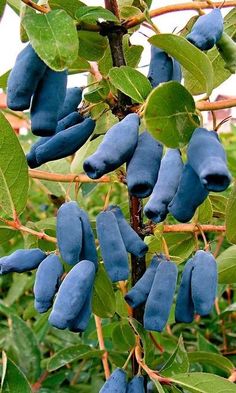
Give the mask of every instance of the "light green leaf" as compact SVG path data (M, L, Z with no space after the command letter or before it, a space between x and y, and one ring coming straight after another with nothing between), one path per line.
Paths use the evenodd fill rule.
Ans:
M176 377L172 378L173 382L192 393L236 393L236 386L231 382L223 378L216 375L206 373L196 372L195 373L181 374L176 375Z
M179 36L171 34L160 34L150 38L149 41L152 44L162 49L175 58L185 69L189 71L192 75L199 83L204 91L209 95L211 94L213 87L213 70L212 65L206 54L187 41L184 37Z
M69 162L65 159L59 159L61 160L51 161L41 166L40 169L44 170L50 173L58 173L65 174L69 172L69 168L70 168ZM57 182L52 182L44 180L41 180L41 181L53 195L59 197L66 194L68 186L68 184L67 183Z
M90 71L91 68L89 62L85 59L81 57L78 56L76 60L70 66L68 72L70 75L73 74L81 73L86 71Z
M103 23L104 21L119 22L116 16L110 11L100 6L81 6L83 7L79 7L76 13L76 19L80 22L91 23L91 24L95 23L101 19L102 19Z
M231 374L233 369L234 369L234 364L227 358L223 356L218 354L200 351L198 352L194 352L188 353L188 358L190 363L194 363L209 364L218 368L224 371L229 375Z
M19 215L26 206L29 183L28 174L28 169L24 153L15 133L2 113L0 113L0 148L1 152L0 157L0 207L9 217L14 218L15 211Z
M10 288L9 289L7 295L4 299L4 303L8 306L10 306L20 298L20 297L24 292L27 285L29 281L29 276L25 274L20 275L16 273L14 273L13 276L13 281Z
M32 391L30 385L25 376L18 366L11 360L10 359L6 359L6 355L5 354L5 359L6 371L5 376L3 379L3 383L1 391L1 393L31 393Z
M49 5L51 9L62 9L66 11L73 19L76 19L76 13L80 7L82 7L86 5L82 2L78 0L72 0L68 1L62 0L49 0Z
M194 216L193 220L194 222L198 222L204 224L206 224L210 222L212 218L213 214L213 211L211 202L208 196L205 201L199 206Z
M40 14L27 7L22 19L22 23L33 47L41 59L52 69L57 71L61 71L68 68L77 59L78 53L78 41L76 27L72 18L63 10L54 10L46 14Z
M161 370L161 375L163 375L167 377L171 377L176 374L187 372L189 371L189 366L188 355L185 349L183 339L181 334L177 346L174 352L167 361Z
M168 246L170 255L172 260L178 263L181 263L187 259L191 254L194 250L195 244L193 235L188 233L166 233L164 236Z
M86 31L81 31L83 30L79 31L78 30L79 46L79 56L80 56L90 61L96 61L102 58L108 45L108 41L106 37L101 36L98 32Z
M173 148L182 147L188 143L194 130L199 124L199 120L195 112L195 103L191 95L180 83L173 81L158 85L147 98L144 114L144 119L146 127L151 134L157 139L162 142L167 146Z
M104 352L104 351L92 349L89 345L85 345L81 344L83 345L73 345L61 350L55 354L48 360L47 367L48 371L51 372L56 370L76 360L84 359L101 358L101 357Z
M221 218L224 219L225 217L227 201L227 199L225 196L221 195L218 193L210 193L209 196L212 206L213 212L213 217Z
M135 336L133 330L130 326L128 322L129 321L121 320L119 324L114 327L112 333L112 340L114 348L120 351L127 351L134 347L135 345Z
M158 393L165 393L165 392L162 386L158 380L153 378L152 380L156 388Z
M218 256L217 261L218 271L219 283L224 284L231 284L236 282L236 245L230 247L224 251Z
M21 6L22 4L21 0L7 0L7 4L18 14L16 15L20 15Z
M116 306L115 299L115 294L113 290L112 284L107 274L103 265L100 265L98 271L96 275L94 286L92 306L93 313L102 318L112 317L114 315Z
M6 89L7 85L8 76L9 76L11 70L10 70L6 72L0 76L0 88L5 89Z
M236 183L234 183L234 186L227 203L226 212L226 222L225 220L226 228L226 234L228 241L234 244L236 244L236 229L235 231L236 225Z
M148 79L142 74L138 71L128 66L123 66L119 67L115 67L110 70L109 75L112 84L119 90L130 97L136 102L143 103L150 92L152 88L150 83Z

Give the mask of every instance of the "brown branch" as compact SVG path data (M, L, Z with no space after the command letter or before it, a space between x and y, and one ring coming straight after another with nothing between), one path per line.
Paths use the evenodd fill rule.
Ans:
M180 232L193 232L191 233L199 232L199 228L194 224L175 224L171 225L164 225L163 233ZM226 231L226 227L223 225L218 226L209 224L210 225L201 225L202 231L207 232L224 232Z
M196 108L201 111L211 111L215 110L226 109L234 107L236 107L236 99L224 99L226 100L215 101L217 102L200 101L196 103Z
M38 392L41 388L43 383L47 378L49 376L49 372L47 371L45 371L36 382L32 385L32 389L33 393L34 393Z
M50 10L50 9L44 6L41 6L35 3L31 0L21 0L23 3L32 8L45 14L51 11Z
M101 318L95 315L94 316L97 334L99 345L100 350L105 350L104 354L102 356L102 360L105 376L106 379L108 379L110 375L110 370L108 360L108 353L105 348L104 340L102 331L102 327Z
M105 5L105 8L110 11L119 19L120 15L119 17L119 9L118 4L116 0L106 0L104 1Z
M212 8L207 1L203 2L193 2L177 4L170 5L158 8L151 11L150 12L150 17L152 18L169 13L173 12L194 10L198 12L202 9L207 9ZM146 16L142 13L140 14L130 18L123 23L125 24L123 24L127 29L135 26L140 24L146 20ZM232 7L236 6L236 2L235 0L231 0L229 1L216 1L212 4L217 7L221 6L222 8L225 7Z
M51 173L44 171L39 170L29 169L29 176L36 179L46 180L58 182L67 182L88 183L107 183L112 182L112 180L110 176L104 176L99 179L95 180L90 179L87 175L83 174L78 174L80 175L74 174L67 174Z

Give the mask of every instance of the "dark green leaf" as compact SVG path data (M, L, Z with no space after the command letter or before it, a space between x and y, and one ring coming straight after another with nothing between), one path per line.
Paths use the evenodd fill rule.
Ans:
M115 348L116 349L120 351L127 351L134 347L135 345L135 336L133 331L128 322L129 321L122 321L116 326L115 326L112 332L112 338L113 344Z
M233 363L230 360L223 356L218 354L200 351L201 352L194 352L188 353L188 358L190 363L196 363L209 364L218 368L224 371L229 375L231 374L234 367Z
M20 369L13 361L8 358L8 359L4 360L6 361L6 372L3 384L2 386L1 393L31 393L32 391L30 385L25 376Z
M5 8L6 4L6 0L0 0L0 22L3 15Z
M92 61L96 61L102 58L108 45L108 41L106 37L101 36L99 33L95 32L88 31L84 31L80 30L82 31L78 31L79 45L79 55L87 60Z
M219 283L224 284L231 284L236 282L236 245L230 247L224 251L218 256L217 261L218 271Z
M163 375L167 377L171 377L176 374L187 372L189 371L189 366L188 355L185 349L183 339L181 335L180 337L177 346L174 352L165 364L161 371L161 375Z
M92 305L93 313L102 318L110 317L114 316L116 304L115 299L115 294L113 290L112 284L103 266L104 265L100 265L95 279L93 297L93 301Z
M228 241L234 244L236 244L236 229L235 231L236 225L236 183L234 183L234 186L227 203L226 212L226 234Z

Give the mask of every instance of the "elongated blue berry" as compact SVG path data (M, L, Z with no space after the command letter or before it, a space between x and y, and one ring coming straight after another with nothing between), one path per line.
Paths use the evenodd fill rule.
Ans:
M135 150L138 140L138 132L140 120L138 114L129 114L120 122L116 124L106 133L102 142L94 154L87 158L84 163L84 169L88 176L93 179L99 178L103 175L116 169L127 161L129 161Z
M57 215L57 221L56 232L58 245L60 253L64 261L72 265L76 264L80 259L80 255L82 247L82 226L80 216L80 209L75 201L71 201L63 204L59 209Z
M119 368L117 368L111 375L107 380L103 386L100 390L99 393L126 393L127 385L127 380L126 382L127 377L126 373L123 369Z
M176 264L167 260L160 262L157 268L153 283L145 305L144 318L144 328L148 330L161 332L164 328L168 320L174 296L178 274L178 270Z
M192 297L196 313L202 316L207 315L211 312L215 300L217 287L217 265L215 260L213 256L210 252L200 250L196 252L196 253L193 259L194 268L192 272L191 289L192 287Z
M128 164L127 169L127 181L128 189L131 195L141 198L147 197L151 194L157 179L159 169L161 161L163 149L163 146L157 141L146 131L139 136L138 143L135 150L133 155Z
M138 257L141 257L145 255L148 250L148 246L145 243L133 229L128 223L123 215L122 211L119 207L114 205L110 205L108 209L115 215L124 244L127 251Z
M61 109L59 113L59 119L62 119L67 116L71 113L75 111L77 111L76 110L80 103L82 98L82 89L79 87L74 87L72 88L67 88L66 93L65 99Z
M35 303L35 307L38 312L43 313L47 311L51 306L53 302L53 299L59 287L60 283L60 279L63 273L63 267L57 255L53 254L50 254L42 261L37 270L35 279L34 288Z
M91 226L88 215L87 214L83 209L79 209L79 213L81 221L82 227L82 246L80 255L80 259L83 260L88 260L92 261L95 265L96 270L98 266L98 260L96 247L94 235Z
M127 393L145 393L144 384L144 380L143 376L139 375L141 376L134 376L130 382L128 384Z
M192 135L188 147L187 154L189 163L196 173L205 188L210 191L220 192L225 190L229 185L231 180L231 176L227 167L226 158L226 154L217 134L215 131L209 131L203 128L197 128Z
M186 222L190 220L193 216L197 208L207 197L209 192L203 185L200 180L198 176L189 164L187 163L184 167L183 171L177 191L172 201L168 206L169 211L178 221L182 222Z
M92 310L91 304L92 300L92 291L87 297L83 306L79 313L75 318L74 320L70 321L70 323L68 325L69 330L75 333L79 333L85 331L88 325L90 318Z
M27 109L30 107L31 99L37 87L39 82L43 77L47 67L45 63L41 60L29 43L19 54L16 59L15 65L11 71L8 78L7 89L7 105L10 109L15 110L22 111Z
M153 88L157 86L161 83L166 82L172 80L176 80L181 82L182 76L180 65L175 59L170 56L164 51L158 48L151 44L151 56L149 69L148 74L148 78Z
M118 224L116 219L113 213L109 211L103 211L98 215L96 219L97 227L97 233L101 251L102 256L106 270L112 282L120 281L128 279L129 271L128 261L128 257L123 240L121 236Z
M145 206L144 211L145 215L154 222L158 223L164 220L168 213L168 206L174 197L178 188L179 183L183 170L183 164L180 151L177 149L168 149L161 162L160 168L157 181L154 188L149 200Z
M150 264L143 275L130 290L125 296L125 299L128 304L133 308L135 308L144 303L147 299L153 283L157 268L160 262L164 260L164 259L163 255L159 254L161 255L155 256L153 257L150 263Z
M55 327L60 329L64 329L70 325L71 321L75 319L79 314L82 309L85 302L92 290L93 285L95 276L95 270L94 263L86 260L84 260L74 266L67 275L59 288L59 290L51 312L49 318L49 323Z
M186 36L187 40L201 50L209 50L218 42L222 35L223 31L223 19L220 8L215 8L207 14L200 16L195 23L190 33Z
M191 258L185 265L183 272L179 289L176 302L175 314L175 318L176 322L192 323L194 316L194 306L192 298L191 287L192 272L194 267L193 258Z
M18 272L18 273L30 271L37 268L42 261L46 258L46 254L38 248L31 249L21 249L14 252L10 256L0 258L0 275L6 274L12 272Z

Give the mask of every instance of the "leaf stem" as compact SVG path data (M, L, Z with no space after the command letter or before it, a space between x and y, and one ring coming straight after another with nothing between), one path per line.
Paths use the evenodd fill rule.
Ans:
M108 360L108 353L105 348L104 340L102 331L102 327L101 318L94 314L95 323L96 327L97 334L99 345L100 350L105 350L104 354L102 356L102 360L105 376L106 380L109 378L110 374L110 370Z

